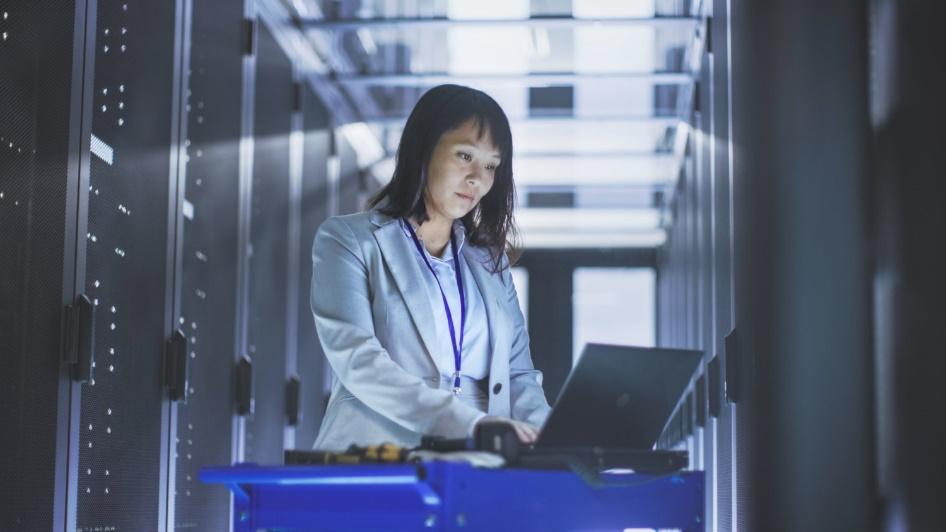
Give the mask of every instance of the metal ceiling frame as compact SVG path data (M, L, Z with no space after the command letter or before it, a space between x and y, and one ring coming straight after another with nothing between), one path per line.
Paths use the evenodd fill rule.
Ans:
M384 86L392 87L431 86L449 83L480 84L498 84L534 87L544 85L571 85L602 80L641 81L661 85L690 85L693 81L693 75L688 72L595 72L582 73L570 72L546 73L540 72L497 74L455 74L441 73L370 74L345 74L335 73L330 77L335 81L347 87Z
M667 127L675 127L686 119L673 115L622 115L618 114L610 115L541 115L531 116L506 114L513 127L522 122L539 123L544 121L567 120L572 123L591 123L595 122L610 123L614 122L623 123L640 123L661 125ZM372 125L386 126L390 127L397 126L403 126L409 115L364 115L362 120Z
M676 86L680 88L668 114L658 111L651 115L633 115L597 117L581 116L528 116L514 119L533 121L565 118L577 122L633 122L666 124L667 130L675 132L671 150L657 150L651 155L676 158L680 167L683 163L682 149L689 135L688 120L692 111L690 104L700 66L693 64L693 57L700 51L705 39L705 21L701 9L692 9L685 15L677 16L603 18L577 18L570 14L533 16L529 18L511 19L453 19L446 17L343 18L330 19L318 18L294 19L293 23L318 50L318 42L330 42L331 57L323 57L327 63L340 61L318 76L322 84L329 85L346 96L350 105L356 106L351 93L361 93L358 99L370 96L370 89L381 87L420 89L446 83L460 83L469 85L533 87L537 86L572 85L605 80ZM339 40L346 32L359 30L378 31L402 30L419 31L471 26L480 28L497 27L538 28L612 27L647 27L662 30L691 31L681 70L642 72L557 72L471 73L427 72L386 73L352 72L352 62L339 44ZM407 118L380 113L376 109L359 109L358 117L366 123L387 128L400 126ZM673 183L654 184L653 190L660 190L664 196L674 196ZM582 153L555 154L561 158L586 155ZM537 153L518 156L544 155Z
M611 159L645 158L648 159L656 157L665 157L669 158L673 156L672 152L657 150L642 151L638 150L614 151L588 151L574 150L572 151L516 151L515 155L516 159L528 159L533 158L552 159L565 159L584 158L604 160Z
M533 16L529 18L509 19L454 19L443 17L354 18L329 20L325 19L308 19L296 21L302 30L329 31L349 31L363 29L380 29L395 27L399 29L468 27L473 25L480 26L503 26L552 28L586 26L642 26L675 29L689 29L694 27L701 19L688 16L631 17L613 18L576 18L570 14L565 15Z

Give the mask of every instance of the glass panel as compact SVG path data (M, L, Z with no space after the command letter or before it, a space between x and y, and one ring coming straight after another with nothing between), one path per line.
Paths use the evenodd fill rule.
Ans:
M654 300L655 270L643 268L577 268L573 275L573 342L573 366L579 359L583 346L588 342L653 347L655 342Z

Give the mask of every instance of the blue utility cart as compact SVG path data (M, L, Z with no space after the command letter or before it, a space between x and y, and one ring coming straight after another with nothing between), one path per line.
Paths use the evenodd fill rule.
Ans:
M345 531L367 530L378 531L552 531L655 529L703 530L704 480L703 472L681 472L665 475L623 474L603 474L590 484L571 471L522 469L483 469L460 463L428 462L416 464L381 464L342 466L260 466L249 464L201 469L200 477L203 482L226 484L234 494L234 531L243 532L266 530Z

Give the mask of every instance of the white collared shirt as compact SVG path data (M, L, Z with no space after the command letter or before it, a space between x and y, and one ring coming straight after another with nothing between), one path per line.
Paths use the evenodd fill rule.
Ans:
M453 226L467 306L463 349L461 353L461 375L477 380L485 379L489 375L490 356L489 329L484 300L462 251L465 240L465 228L460 220L455 220ZM443 376L451 379L455 370L454 354L446 315L440 290L424 260L419 254L403 218L399 222L410 247L428 295L428 299L434 319L433 327L436 331L438 352L434 354ZM449 241L441 258L432 256L423 245L423 241L418 234L423 250L437 275L450 308L458 343L461 329L461 304L455 275L453 255Z

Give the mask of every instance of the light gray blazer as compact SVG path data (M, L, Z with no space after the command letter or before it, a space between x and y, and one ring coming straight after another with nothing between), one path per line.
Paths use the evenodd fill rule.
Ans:
M455 438L468 437L481 412L457 399L449 389L441 389L441 374L450 374L453 368L439 368L432 353L437 343L432 310L411 245L396 220L375 210L327 219L320 227L313 242L313 275L310 298L315 324L323 350L334 372L332 392L314 449L343 450L353 443L363 445L388 442L415 447L426 434ZM460 260L466 260L483 297L489 326L491 351L488 414L514 418L541 427L550 409L541 385L542 373L534 368L530 355L528 335L508 267L500 274L490 274L489 252L468 242L463 247Z

